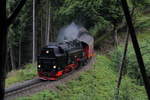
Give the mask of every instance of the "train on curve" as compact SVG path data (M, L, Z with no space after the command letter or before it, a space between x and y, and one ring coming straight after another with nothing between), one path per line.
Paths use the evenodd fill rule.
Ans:
M56 80L60 77L66 73L70 72L71 71L79 68L80 67L85 65L88 61L88 60L92 58L94 52L93 51L93 44L94 40L93 37L88 34L88 31L85 30L87 29L81 28L79 32L79 34L77 38L73 40L65 40L62 42L61 43L59 42L50 43L50 44L42 48L38 57L38 61L37 70L39 78L43 80Z

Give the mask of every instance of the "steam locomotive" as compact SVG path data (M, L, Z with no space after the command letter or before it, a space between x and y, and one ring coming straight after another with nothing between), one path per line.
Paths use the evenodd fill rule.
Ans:
M77 39L69 41L67 40L65 40L62 42L61 43L57 42L50 43L50 44L42 48L42 49L39 56L38 57L38 64L37 69L39 78L43 80L56 80L61 76L64 74L69 72L80 67L85 65L90 58L92 58L93 54L93 37L92 37L86 33L88 32L84 29L82 29L81 28L80 33Z

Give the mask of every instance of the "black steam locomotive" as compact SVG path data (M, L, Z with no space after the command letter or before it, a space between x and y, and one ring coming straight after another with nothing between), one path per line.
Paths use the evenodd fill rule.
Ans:
M57 80L58 78L59 77L66 73L67 73L73 70L85 65L88 59L90 59L93 55L93 38L89 35L85 34L81 34L77 39L70 41L64 40L63 42L59 43L57 42L51 43L43 48L42 49L40 54L38 57L38 65L37 67L39 78L45 80Z

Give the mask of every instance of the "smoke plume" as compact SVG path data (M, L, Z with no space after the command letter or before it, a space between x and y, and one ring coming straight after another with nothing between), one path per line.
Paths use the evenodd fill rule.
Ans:
M67 26L62 28L59 32L57 39L58 42L61 42L65 40L69 40L68 41L76 39L78 37L79 33L81 27L77 25L73 22L71 24Z

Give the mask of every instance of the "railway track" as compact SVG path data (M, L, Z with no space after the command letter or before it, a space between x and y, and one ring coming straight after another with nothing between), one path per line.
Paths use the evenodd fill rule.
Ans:
M93 57L93 58L87 65L76 70L74 70L66 74L61 77L56 81L44 81L37 78L36 78L32 80L26 81L22 83L19 83L9 88L6 88L5 91L5 100L14 100L20 97L27 96L29 96L35 93L39 92L43 90L58 90L57 87L60 84L65 84L67 82L80 76L80 73L90 69L92 64L94 63L95 59L95 57Z

